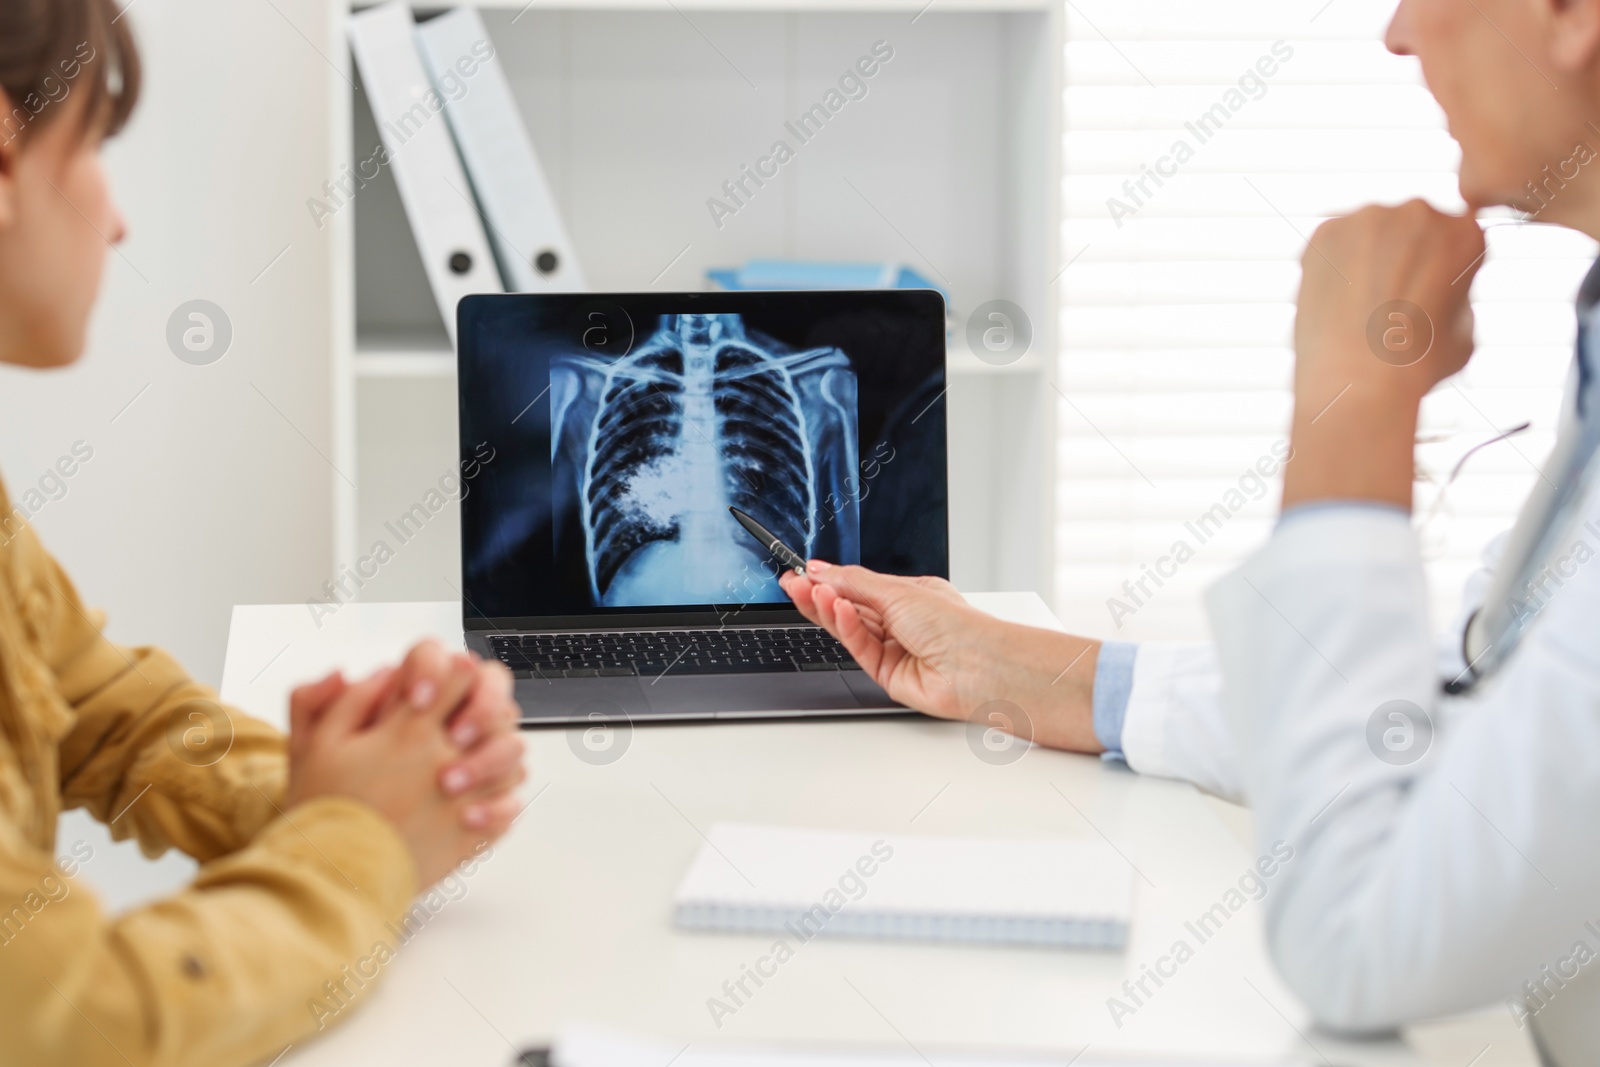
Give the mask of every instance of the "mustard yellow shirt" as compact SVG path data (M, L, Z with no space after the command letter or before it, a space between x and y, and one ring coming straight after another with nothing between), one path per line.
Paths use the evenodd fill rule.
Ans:
M367 983L351 982L349 968L395 940L385 927L401 918L416 890L413 862L401 838L377 812L351 799L323 798L283 811L287 767L283 735L261 722L216 704L216 696L158 649L119 647L102 636L103 615L84 608L72 584L0 489L0 1066L222 1067L272 1061L285 1047L342 1018ZM148 856L176 847L202 863L194 883L176 896L110 917L84 883L67 876L85 858L68 847L56 862L58 814L83 807L121 839L135 837Z

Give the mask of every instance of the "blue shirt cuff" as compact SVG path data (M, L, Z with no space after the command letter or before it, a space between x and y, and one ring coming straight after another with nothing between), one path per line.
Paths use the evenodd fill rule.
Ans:
M1283 512L1279 518L1278 525L1327 511L1349 511L1362 510L1384 512L1409 518L1409 512L1397 505L1380 501L1356 499L1327 499L1311 501L1293 506Z
M1097 738L1106 751L1107 758L1123 759L1122 742L1123 728L1132 687L1134 666L1138 648L1137 644L1107 641L1102 644L1098 656L1092 697L1094 730Z

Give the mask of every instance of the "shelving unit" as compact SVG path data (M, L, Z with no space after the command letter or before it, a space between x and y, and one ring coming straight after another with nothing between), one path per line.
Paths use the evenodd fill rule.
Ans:
M904 263L947 285L955 314L949 359L953 577L972 588L1049 590L1053 394L1049 388L1055 345L1062 0L495 0L479 4L594 290L705 289L705 270L767 256ZM336 481L336 545L348 564L456 464L454 361L391 177L385 172L330 223L340 228L335 284L344 312L334 363L336 461L354 484ZM736 215L715 226L704 201L785 133L783 124L816 102L849 66L881 39L895 49L894 59ZM440 513L361 593L372 600L456 597L459 551L456 508ZM1009 366L989 366L966 349L963 326L972 308L1002 298L1027 309L1035 337L1029 355ZM346 160L368 157L378 135L357 83L334 100L334 129ZM418 3L419 17L443 6Z

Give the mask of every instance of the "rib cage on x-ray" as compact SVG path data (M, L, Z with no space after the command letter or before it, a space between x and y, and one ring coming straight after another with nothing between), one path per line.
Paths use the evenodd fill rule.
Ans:
M767 601L780 597L764 552L734 523L726 508L732 504L750 512L808 556L824 548L834 558L855 559L859 552L858 503L848 489L856 464L856 380L846 355L835 347L792 352L768 338L747 332L738 315L664 316L659 329L631 354L611 363L578 352L551 361L552 435L556 476L575 478L592 593L597 604L612 606Z

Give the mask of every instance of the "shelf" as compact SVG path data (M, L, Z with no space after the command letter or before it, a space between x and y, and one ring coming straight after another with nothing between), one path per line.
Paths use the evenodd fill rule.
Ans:
M456 362L453 353L446 350L426 351L359 348L354 361L357 378L380 379L455 378Z
M952 347L947 350L947 372L953 377L1000 377L1034 373L1042 369L1044 362L1037 352L1030 353L1014 363L997 365L982 361L963 348Z
M355 372L359 379L455 379L456 361L453 353L442 347L387 341L373 344L358 343L355 359ZM1013 364L998 367L984 362L964 350L951 349L947 354L947 371L953 377L978 377L1037 373L1044 365L1035 353Z
M1011 365L991 366L968 350L966 314L953 318L946 352L950 498L964 503L949 515L952 573L971 586L1049 589L1050 573L1057 319L1058 168L1065 0L476 0L591 287L600 292L702 288L709 270L777 255L850 262L908 262L938 275L953 308L973 309L1002 296L1028 309L1036 327L1032 352ZM340 556L350 563L457 453L457 369L392 172L382 167L353 210L338 216L350 253L339 280L352 298L342 313L335 409L342 470L360 472L360 487L337 481ZM727 221L698 209L814 103L872 40L895 42L894 64L860 104L852 102L795 166ZM429 597L435 575L457 573L456 544L415 550L382 590L385 597ZM381 134L358 84L335 114L349 141L349 165L373 155ZM422 17L473 0L405 0ZM335 11L370 6L374 0L339 0Z
M560 11L631 11L650 12L669 11L780 13L907 13L918 15L926 9L930 13L983 13L1040 12L1050 9L1051 0L931 0L838 0L478 0L477 6L482 9ZM440 0L412 0L412 7L419 11L437 11L454 6ZM351 0L350 7L357 10L374 5L379 0Z

